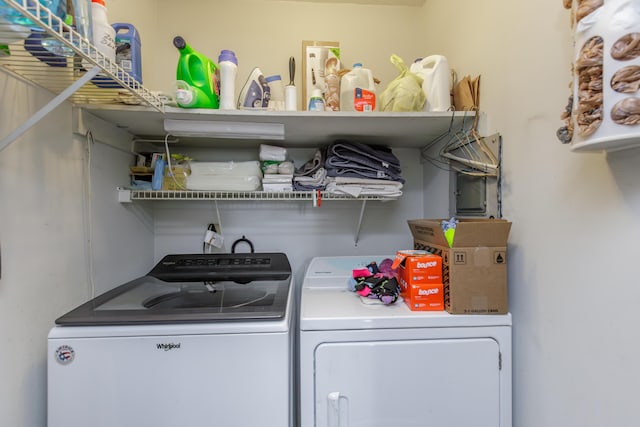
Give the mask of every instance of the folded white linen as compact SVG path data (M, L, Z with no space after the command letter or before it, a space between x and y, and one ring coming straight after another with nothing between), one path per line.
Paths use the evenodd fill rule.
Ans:
M263 184L268 183L286 183L290 184L292 183L293 175L291 174L264 174L262 181Z
M311 176L294 176L294 181L305 185L311 185L322 186L326 185L327 181L327 174L326 169L320 168Z
M380 180L361 178L346 178L337 177L333 178L329 178L329 182L326 187L327 192L335 194L346 194L354 197L365 196L376 196L394 198L400 197L403 193L401 189L403 185L401 182L385 180Z
M329 180L337 183L338 184L358 184L362 185L373 184L373 185L384 184L400 188L402 189L403 183L398 181L388 180L369 178L347 177L341 176L336 177L329 177Z

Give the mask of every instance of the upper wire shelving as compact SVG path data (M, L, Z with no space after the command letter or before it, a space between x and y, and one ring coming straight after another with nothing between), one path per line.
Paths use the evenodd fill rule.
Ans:
M0 151L7 146L39 120L68 98L75 104L126 104L144 105L161 113L165 110L163 101L138 82L123 69L109 59L86 39L36 0L3 0L6 4L32 22L39 32L44 33L58 42L73 55L56 57L55 67L40 59L25 49L24 40L18 40L8 45L10 55L0 57L0 69L28 82L54 93L56 97L19 127L0 141ZM0 22L0 35L3 39L16 38L16 30L22 32L30 30L26 27L21 27L4 20ZM107 81L110 88L96 86L95 81L104 86Z

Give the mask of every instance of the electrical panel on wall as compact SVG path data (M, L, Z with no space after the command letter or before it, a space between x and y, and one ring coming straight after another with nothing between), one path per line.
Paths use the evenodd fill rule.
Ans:
M452 196L450 200L450 216L463 217L501 218L501 137L498 133L484 138L484 145L498 161L496 169L478 170L451 168L450 189Z

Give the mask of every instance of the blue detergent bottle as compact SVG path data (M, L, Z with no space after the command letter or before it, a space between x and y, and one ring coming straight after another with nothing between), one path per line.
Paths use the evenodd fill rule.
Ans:
M116 33L115 37L116 51L116 63L128 74L141 85L142 83L141 37L138 30L132 24L126 23L115 23L111 25L114 29ZM119 88L121 86L109 78L103 77L97 77L92 79L92 83L101 88Z
M114 23L112 26L116 32L115 40L116 42L116 63L138 82L142 83L141 41L139 32L132 24L126 23Z

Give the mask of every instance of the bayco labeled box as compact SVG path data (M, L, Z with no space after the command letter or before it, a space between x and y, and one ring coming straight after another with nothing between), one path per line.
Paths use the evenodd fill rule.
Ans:
M408 221L416 250L425 250L441 256L442 262L445 310L453 314L504 314L508 312L507 271L507 243L511 222L500 219L459 219L450 248L441 226L443 219L418 219Z
M403 299L409 308L414 311L439 311L444 310L442 275L442 257L422 250L403 250L397 252L392 267L397 273Z
M406 281L411 284L425 284L442 283L442 261L441 256L433 254L424 250L401 250L396 253L391 269L397 270L400 276L406 276Z

